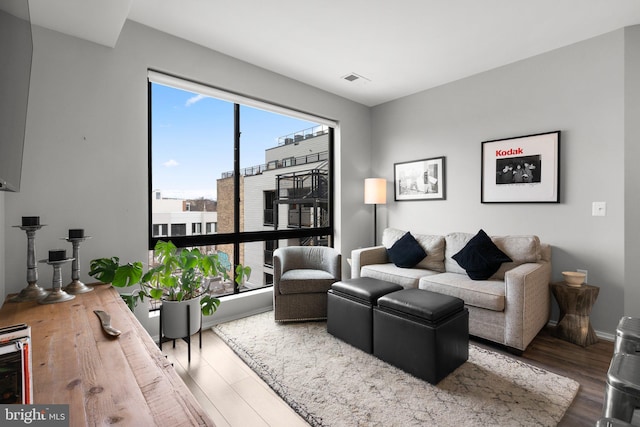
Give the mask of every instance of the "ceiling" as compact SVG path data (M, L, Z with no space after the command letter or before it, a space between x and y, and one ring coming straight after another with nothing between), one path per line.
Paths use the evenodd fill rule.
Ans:
M397 0L393 1L365 0L29 0L32 23L110 47L115 47L126 18L369 106L376 105L545 52L624 27L640 23L640 0ZM360 77L352 82L343 78L354 73Z

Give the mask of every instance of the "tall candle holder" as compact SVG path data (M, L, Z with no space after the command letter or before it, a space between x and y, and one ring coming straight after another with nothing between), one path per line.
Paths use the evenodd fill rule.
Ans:
M64 288L67 293L74 294L79 294L89 292L94 288L86 286L79 278L80 276L79 247L81 242L91 238L90 236L86 236L82 237L74 237L62 238L73 245L72 277L72 281Z
M62 279L61 268L63 264L73 260L73 257L60 260L53 260L46 259L38 261L53 266L52 290L45 298L38 300L38 304L52 304L71 300L75 298L75 295L68 294L62 287Z
M44 224L38 224L34 225L13 226L27 232L27 279L28 285L17 295L9 301L18 302L38 300L47 296L49 292L37 285L38 276L36 260L35 241L35 237L36 231L46 225Z

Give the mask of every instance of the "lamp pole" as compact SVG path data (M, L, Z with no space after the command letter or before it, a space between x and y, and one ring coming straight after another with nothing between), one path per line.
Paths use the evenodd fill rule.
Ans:
M377 242L377 204L378 203L374 204L374 246L376 246Z

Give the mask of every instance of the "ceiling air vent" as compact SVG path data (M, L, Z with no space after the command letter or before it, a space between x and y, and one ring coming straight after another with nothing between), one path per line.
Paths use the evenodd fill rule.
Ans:
M345 80L351 82L359 81L364 83L370 81L370 80L363 76L355 73L349 73L341 78Z

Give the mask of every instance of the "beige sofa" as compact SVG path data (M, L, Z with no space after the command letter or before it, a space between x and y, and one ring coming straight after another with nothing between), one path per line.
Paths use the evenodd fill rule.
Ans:
M413 268L399 268L388 260L387 251L406 231L390 228L384 231L381 246L353 250L351 256L352 278L371 277L399 284L406 288L418 288L462 298L469 311L469 334L502 344L515 351L523 351L548 321L550 313L549 283L551 274L551 247L547 244L541 244L537 236L516 236L490 237L496 246L514 261L503 263L498 271L487 280L472 280L453 258L475 234L457 232L442 236L438 235L412 234L428 255Z

